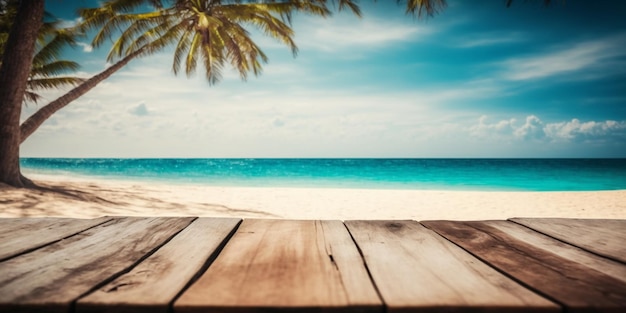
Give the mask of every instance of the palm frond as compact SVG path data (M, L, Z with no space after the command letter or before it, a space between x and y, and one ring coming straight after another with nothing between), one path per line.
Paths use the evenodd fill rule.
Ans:
M191 41L189 37L193 32L189 29L185 29L175 49L174 54L172 69L175 75L177 75L180 69L183 58L184 55L189 52Z
M185 72L188 77L192 75L195 71L196 67L198 54L201 47L202 40L202 36L199 32L195 32L192 40L187 55L185 65ZM210 66L207 70L208 71L210 70Z
M204 62L204 66L206 70L205 74L206 78L210 84L215 84L222 79L223 62L223 58L218 57L220 50L216 49L211 49L211 45L204 45L201 50L201 54Z
M182 35L182 31L183 27L180 26L180 22L178 25L172 25L172 21L165 19L153 27L148 29L143 32L131 42L124 52L124 55L128 55L140 49L144 49L146 54L156 53L169 44L173 44L180 35ZM131 41L131 37L126 40Z
M296 56L297 52L297 47L293 39L294 33L293 29L279 18L271 14L281 6L261 4L246 4L248 5L228 6L220 7L220 12L227 18L235 22L250 24L258 28L268 36L276 39L288 46ZM285 6L280 9L283 9L290 6Z
M76 38L77 34L71 30L61 29L57 29L54 36L51 40L43 43L43 46L39 50L34 57L33 61L33 65L37 65L44 64L56 60L61 53L63 48L67 46L72 46L76 45Z
M195 72L199 63L204 67L206 78L212 85L221 79L224 66L229 64L238 71L242 79L246 80L249 73L260 74L262 68L261 64L267 62L267 57L256 43L252 40L246 27L254 27L269 37L273 38L290 48L295 56L298 50L294 38L294 32L290 25L292 14L296 12L325 17L331 14L326 4L326 0L267 0L263 1L211 0L170 0L167 7L159 6L166 1L157 1L153 5L159 9L152 12L139 12L142 4L152 4L150 0L110 0L103 3L102 8L81 10L81 15L84 19L83 30L96 28L97 32L93 39L93 46L97 47L107 40L115 37L107 59L120 58L139 51L143 54L149 54L161 51L168 46L174 46L172 69L175 74L184 71L188 77ZM339 0L341 10L348 9L360 15L357 0Z
M108 19L112 18L116 14L108 7L101 6L103 7L91 8L80 8L76 11L82 20L78 27L82 32L87 32L96 29L100 27L106 23Z
M29 79L28 84L28 89L31 91L36 90L57 88L70 85L77 85L80 83L84 82L84 79L75 77L51 77L47 78L37 78Z
M162 21L160 12L154 12L154 14L141 14L141 15L128 18L129 21L133 20L131 24L124 30L120 36L114 43L109 53L108 58L109 61L116 57L121 57L130 54L143 44L137 42L137 37L146 32L148 32Z
M82 34L75 28L61 28L61 21L57 19L51 14L46 12L44 15L44 22L42 27L40 27L36 43L36 47L32 62L31 71L27 83L27 89L24 94L23 102L36 102L40 97L34 90L50 89L68 85L76 85L84 80L76 77L57 77L57 75L77 70L80 66L76 62L60 59L62 51L66 46L72 46L76 44L76 38ZM14 9L16 9L20 1L16 0L10 0L4 1L0 0L0 10L2 14L0 17L0 56L4 51L4 45L8 36L9 30L14 21Z
M446 0L407 0L406 13L411 14L418 17L423 17L424 15L428 16L432 16L437 13L443 9L447 6ZM398 4L402 1L398 0Z
M234 67L243 69L243 73L240 69L240 75L244 80L247 76L247 71L251 70L256 75L260 74L261 70L261 62L265 63L269 60L267 57L257 44L250 38L248 33L244 28L239 25L235 24L228 30L228 32L236 45L237 45L241 55L234 59L231 58L231 63ZM240 66L237 62L243 62ZM230 52L237 52L234 50Z
M26 90L24 94L24 101L27 102L37 103L38 101L41 97L40 95L34 92L27 90Z
M109 7L114 11L119 12L130 12L137 9L146 4L158 9L163 7L162 1L158 0L110 0L104 4Z
M98 30L92 41L92 45L96 47L100 46L106 39L110 39L117 32L123 32L127 27L135 22L140 21L146 22L161 15L161 1L133 0L111 0L104 3L101 7L95 8L79 9L79 14L83 19L80 28L84 32L94 29ZM145 3L146 1L156 6L159 10L148 12L135 12L136 9Z
M155 53L160 51L164 48L178 41L184 32L184 27L171 27L165 24L163 24L154 30L156 35L151 35L154 39L148 43L142 44L141 45L142 41L138 39L137 42L141 47L145 47L145 53L150 54Z
M359 6L352 0L339 0L339 11L345 10L346 8L353 12L356 16L361 17L362 17L362 13Z
M58 75L64 73L79 70L80 66L77 62L66 60L58 60L60 61L49 62L51 63L37 64L33 63L33 66L31 70L31 77L37 76L46 77L50 77Z
M220 28L216 30L222 40L224 48L227 52L226 57L231 60L232 66L236 68L240 74L241 78L245 80L247 77L247 73L249 69L248 63L242 47L236 42L224 28Z
M115 12L106 7L99 7L101 8L89 9L80 9L79 14L83 20L79 28L81 31L86 33L93 29L98 29L98 30L92 41L91 45L97 48L107 39L113 35L113 28L109 24L111 19L115 18Z

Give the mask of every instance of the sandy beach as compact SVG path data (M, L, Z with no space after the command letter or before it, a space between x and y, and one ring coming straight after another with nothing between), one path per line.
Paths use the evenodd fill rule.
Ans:
M173 185L154 183L83 179L61 176L34 176L35 181L44 188L37 190L27 190L7 188L0 188L0 217L33 217L44 216L90 218L102 216L198 216L295 219L400 219L433 220L440 219L465 220L503 219L511 217L553 217L626 219L626 190L578 192L508 192L362 189L224 187L192 185Z

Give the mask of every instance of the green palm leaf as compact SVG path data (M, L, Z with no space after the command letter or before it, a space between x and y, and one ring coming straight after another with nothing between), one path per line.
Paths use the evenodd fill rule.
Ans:
M242 79L246 79L249 73L260 74L262 68L261 64L267 62L267 57L251 38L247 28L255 28L289 47L295 56L297 47L293 39L294 33L290 25L291 16L295 11L321 16L327 16L331 13L322 1L260 1L256 3L237 1L203 0L174 0L166 7L159 1L121 0L110 0L103 3L100 8L80 10L84 22L81 29L86 30L96 28L97 32L92 41L94 48L99 46L109 39L114 39L108 58L109 62L139 51L146 55L158 52L169 46L174 46L172 68L175 75L183 70L188 77L195 72L200 63L204 69L206 78L211 85L221 80L225 65L229 64L238 71ZM151 4L157 9L150 12L140 12L144 4ZM350 7L353 3L348 0L342 0L342 7Z
M51 77L68 72L76 71L80 68L79 64L73 61L64 60L60 60L42 64L37 64L33 63L33 66L31 70L31 77Z
M41 96L38 94L28 90L26 90L24 96L24 101L27 102L37 103L40 98L41 100Z
M51 77L49 78L43 78L29 79L28 84L29 92L35 93L31 91L37 90L46 89L54 89L70 85L76 85L83 82L85 79L74 77Z
M36 102L40 97L34 90L53 89L69 85L76 85L84 80L76 77L58 77L58 75L78 70L79 66L76 62L60 59L61 52L66 46L75 46L77 36L80 36L78 29L60 28L60 22L54 18L51 14L46 13L44 17L46 20L40 29L36 45L36 51L32 63L31 72L27 84L27 89L24 96L24 101ZM0 54L4 53L4 45L8 37L8 33L15 17L16 9L20 2L10 0L0 2L0 49Z
M298 50L291 25L292 16L295 12L325 17L330 15L329 4L335 6L339 11L348 10L361 17L361 11L356 0L267 0L263 1L221 0L173 0L169 1L149 0L107 0L98 8L81 10L80 14L84 20L81 30L94 29L98 30L91 43L95 47L102 45L106 40L113 39L113 44L108 56L109 61L123 58L134 53L151 54L158 52L169 46L174 46L172 69L175 75L184 70L185 74L189 76L195 72L199 64L204 67L205 75L210 84L217 83L221 78L224 67L228 64L238 71L242 79L247 79L249 73L260 75L262 68L262 64L267 62L267 57L256 43L251 39L248 28L255 28L267 36L275 39L289 48L295 56ZM445 7L446 0L406 0L406 11L417 16L432 15ZM154 7L153 11L146 11L146 5Z

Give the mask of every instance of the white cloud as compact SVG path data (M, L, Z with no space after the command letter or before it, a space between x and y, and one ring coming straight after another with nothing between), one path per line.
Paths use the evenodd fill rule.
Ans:
M62 28L70 28L74 27L83 21L82 17L77 17L76 19L70 20L60 19L60 22L59 27Z
M605 142L609 140L615 140L620 143L626 140L626 121L617 121L611 120L582 122L578 119L573 119L569 121L546 123L536 116L532 115L526 117L525 122L519 126L514 119L501 120L493 123L489 123L486 116L482 116L476 125L469 127L469 132L473 137L490 140L511 141L557 142Z
M202 74L192 78L174 77L170 70L171 54L163 53L136 60L58 113L27 141L22 150L25 156L124 157L319 157L366 156L394 157L506 156L533 155L523 149L524 145L559 140L563 142L575 141L566 137L579 132L592 134L587 140L599 139L604 128L583 122L560 126L556 123L545 124L537 117L498 120L492 123L486 118L468 121L467 116L475 116L471 104L480 99L492 98L500 92L492 80L478 80L450 85L417 86L409 90L390 90L373 85L327 84L328 76L316 74L314 69L298 61L282 60L268 65L267 72L258 79L251 78L247 83L228 78L216 86L209 86ZM610 123L606 121L596 123L605 125L606 131L614 136L621 122ZM526 154L514 154L510 148L516 149ZM467 104L466 112L457 104ZM456 112L445 109L454 105ZM24 117L34 110L26 109ZM135 115L146 115L150 118L139 118ZM492 145L503 141L508 144Z
M470 134L475 137L480 137L503 136L507 136L515 131L514 125L516 121L514 118L507 120L502 120L498 122L494 123L488 123L488 117L484 115L479 118L479 124L469 127Z
M433 33L433 29L422 25L410 24L413 22L398 22L398 20L384 20L368 17L368 19L348 21L341 19L309 19L305 25L297 34L300 46L328 52L351 48L374 48L396 42L419 40Z
M558 140L577 141L587 141L611 139L617 139L626 140L626 121L616 121L610 120L597 122L595 121L582 122L577 119L573 119L567 122L554 123L546 125L545 130L546 134L550 137Z
M585 70L600 69L608 62L617 57L626 55L626 50L622 49L626 44L626 35L622 34L621 35L595 40L583 42L563 47L557 50L538 55L511 59L500 64L504 69L503 75L505 79L517 81L543 78L570 73L575 73Z
M390 93L384 90L340 88L311 87L308 81L281 74L290 71L279 64L275 73L249 82L225 81L216 86L209 86L202 75L190 79L172 76L167 66L153 66L169 56L156 55L132 63L59 112L25 143L24 155L137 157L280 156L375 156L408 155L417 151L436 153L425 142L435 139L441 149L450 149L443 137L454 139L459 130L448 118L442 115L439 108L457 101L489 97L489 91L479 85L474 84ZM147 115L151 118L136 118Z
M93 46L92 46L89 44L81 42L77 42L77 45L81 46L83 48L83 52L85 52L89 53L93 51Z
M544 126L542 121L537 117L532 115L527 117L525 123L519 128L515 129L514 134L517 138L520 138L526 140L539 140L545 138Z

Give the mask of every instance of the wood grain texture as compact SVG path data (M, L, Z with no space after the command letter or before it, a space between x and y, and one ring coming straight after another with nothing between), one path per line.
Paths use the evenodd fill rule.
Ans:
M626 266L619 262L602 257L548 236L513 222L503 221L485 221L484 224L506 233L515 239L526 243L561 257L580 264L617 279L626 282Z
M116 218L111 221L37 250L0 263L0 312L68 312L71 302L113 276L125 270L191 223L192 218Z
M623 312L626 307L626 284L622 281L605 274L539 246L517 239L514 234L509 234L507 230L493 227L484 222L468 222L431 221L423 223L430 228L495 267L513 277L517 280L566 306L568 312Z
M347 221L346 225L362 252L367 266L389 312L559 312L561 308L537 295L496 271L448 241L414 221Z
M130 271L78 301L76 307L76 312L82 313L89 312L109 312L113 313L142 312L168 312L169 305L179 293L203 267L220 246L229 236L241 220L237 219L199 218L161 248Z
M0 261L40 247L73 235L82 231L110 220L112 218L102 217L104 218L90 219L54 218L6 218L0 219Z
M626 264L626 220L588 219L541 218L514 218L510 220L528 227L563 241L595 253L621 262Z
M382 305L365 269L363 262L344 225L337 221L244 220L235 234L218 257L200 279L191 286L174 304L174 312L238 312L274 310L289 311L382 311Z

